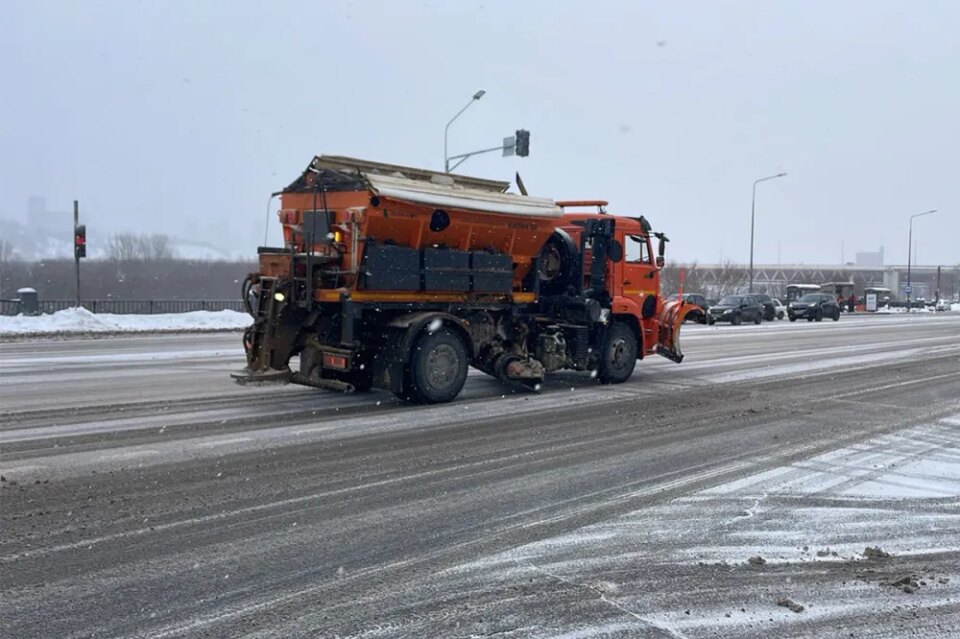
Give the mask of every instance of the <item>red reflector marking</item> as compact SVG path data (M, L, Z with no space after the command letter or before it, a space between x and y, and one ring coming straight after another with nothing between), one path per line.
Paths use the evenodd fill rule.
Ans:
M325 365L329 367L344 370L347 368L347 358L343 356L335 355L325 355Z

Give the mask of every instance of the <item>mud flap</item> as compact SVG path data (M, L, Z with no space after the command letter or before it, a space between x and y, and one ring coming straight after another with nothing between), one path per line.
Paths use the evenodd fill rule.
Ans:
M694 304L686 303L681 300L671 299L664 303L659 315L659 331L657 349L658 354L677 363L681 363L684 357L680 344L680 331L683 323L688 315L698 312L703 312L701 308Z

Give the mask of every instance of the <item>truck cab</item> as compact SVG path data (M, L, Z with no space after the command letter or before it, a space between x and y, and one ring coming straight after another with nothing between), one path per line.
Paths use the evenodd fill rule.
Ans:
M600 200L558 201L565 213L560 229L578 243L591 224L607 223L611 227L603 248L604 266L603 284L612 319L627 323L635 330L638 341L638 356L660 354L680 362L679 330L659 322L664 310L682 306L684 316L699 310L692 304L683 304L681 300L666 300L660 294L660 271L664 263L665 244L669 240L661 233L653 233L649 222L643 217L631 217L609 214L607 210L608 202ZM584 238L583 262L584 284L589 289L589 278L597 236ZM595 207L596 213L566 212L569 208Z

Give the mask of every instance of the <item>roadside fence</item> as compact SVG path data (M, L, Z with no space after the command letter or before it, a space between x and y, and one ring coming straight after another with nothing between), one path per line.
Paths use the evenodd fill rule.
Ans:
M216 311L229 310L245 312L242 299L220 300L129 300L95 299L81 301L81 306L94 313L111 314L152 314L181 313L195 311ZM37 300L40 313L49 314L77 306L75 300ZM2 299L0 303L0 315L11 316L21 313L21 301L17 299Z

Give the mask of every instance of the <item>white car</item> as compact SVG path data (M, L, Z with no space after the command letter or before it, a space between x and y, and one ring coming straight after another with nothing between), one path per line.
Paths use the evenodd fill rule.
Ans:
M786 306L782 304L780 300L773 298L772 301L774 305L775 309L774 315L776 319L782 320L786 315L787 310Z

